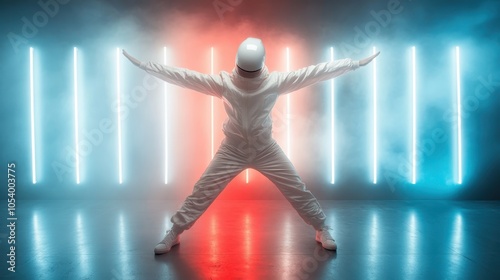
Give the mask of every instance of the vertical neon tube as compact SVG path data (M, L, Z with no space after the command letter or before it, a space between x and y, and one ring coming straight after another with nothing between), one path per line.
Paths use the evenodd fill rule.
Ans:
M34 111L34 56L33 49L34 48L30 47L30 107L31 129L31 151L32 173L32 183L35 184L37 183L36 165L36 161L35 138L35 134Z
M211 140L211 157L213 160L214 154L214 98L215 97L211 96ZM214 72L214 49L215 48L211 47L211 53L210 58L211 56L210 67L210 72L213 76Z
M291 141L290 136L291 132L290 119L290 113L291 115L290 109L290 105L291 101L290 98L290 94L286 94L286 121L287 133L286 137L287 149L287 154L290 159L291 157ZM290 51L288 46L286 49L286 71L289 72L290 70Z
M122 184L123 180L122 173L122 138L121 119L120 110L118 110L117 116L118 136L118 153L119 175L119 184ZM118 108L122 107L121 106L121 93L120 82L121 84L120 77L120 48L116 48L116 83L117 104Z
M74 47L73 58L73 69L74 89L73 87L74 93L74 100L75 122L75 147L76 155L75 154L76 161L76 183L80 185L80 161L79 144L78 146L79 138L79 134L78 101L78 63L77 65L78 59L78 51L76 47Z
M416 50L414 45L411 50L412 60L412 160L412 178L411 180L412 184L416 184L416 127Z
M249 182L249 171L248 167L245 171L245 183L248 184Z
M169 149L168 140L168 95L167 90L168 84L166 81L164 84L164 142L165 140L164 147L164 158L165 162L164 177L164 184L168 184L168 172L169 168L168 153L168 147ZM163 61L166 66L167 63L167 49L165 46L163 49Z
M461 91L460 68L460 51L458 46L455 47L456 69L456 87L457 109L457 125L458 123L457 129L458 155L458 160L457 164L458 170L458 174L457 183L462 185L462 132L461 109Z
M335 90L334 83L334 79L330 79L330 99L331 105L330 103L331 111L331 184L335 184L335 130L335 120L334 122L335 111L334 88ZM330 60L334 62L334 51L332 46L330 49Z
M248 167L245 171L245 183L248 184L249 182L249 171Z
M377 60L376 59L372 61L373 65L373 184L377 184L377 71L376 64ZM376 48L374 46L373 48L373 54L377 53L376 52Z

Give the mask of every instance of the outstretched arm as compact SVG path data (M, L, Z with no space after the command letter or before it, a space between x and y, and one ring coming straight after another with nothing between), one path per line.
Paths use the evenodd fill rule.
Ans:
M194 90L208 95L215 96L220 98L222 95L222 81L220 77L221 76L205 74L195 71L183 68L167 66L151 62L142 62L129 54L124 50L122 50L124 56L132 62L136 66L142 69L148 73L169 83Z
M350 59L345 59L328 62L326 62L285 73L280 74L278 89L280 94L286 94L316 83L334 78L348 72L356 69L361 66L364 66L371 62L380 52L358 61Z
M124 56L132 62L135 66L140 67L141 61L140 61L131 55L123 49L122 48L122 52Z
M378 51L378 52L366 58L360 60L359 63L360 66L364 66L368 64L380 54L380 51Z

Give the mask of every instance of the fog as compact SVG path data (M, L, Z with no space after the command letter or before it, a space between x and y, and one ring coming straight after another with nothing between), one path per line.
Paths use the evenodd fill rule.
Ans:
M73 46L79 49L81 135L86 141L81 159L83 182L104 191L117 185L117 147L116 116L119 110L123 118L124 178L126 185L143 188L145 197L161 194L186 195L210 161L210 97L173 86L168 87L166 102L163 82L151 79L125 59L121 59L122 93L128 101L121 109L116 106L116 48L122 48L143 61L163 62L163 46L168 50L168 64L208 73L210 69L210 48L214 50L214 72L233 71L236 48L248 36L261 38L266 46L266 63L270 71L286 71L285 48L290 47L290 66L294 69L329 60L329 48L333 46L336 59L351 58L356 60L371 55L373 45L382 52L377 61L377 148L378 180L388 198L406 190L410 178L412 145L411 46L416 46L417 108L417 177L424 190L436 185L453 185L455 180L456 135L456 101L454 47L460 45L461 57L464 134L464 175L469 182L485 174L484 166L496 165L498 158L498 128L489 120L497 118L499 75L496 64L499 59L499 3L495 1L345 1L341 2L267 1L61 1L29 2L3 1L1 13L2 81L5 93L1 96L2 161L17 160L26 174L25 181L30 182L29 73L29 46L35 49L35 76L38 174L41 184L53 185L56 191L74 183L74 110L72 60ZM335 180L347 190L334 195L350 197L373 181L373 64L335 79ZM291 94L292 161L311 188L330 197L331 161L331 115L330 82L326 81ZM273 113L275 137L285 150L284 119L287 114L282 97ZM172 189L164 189L164 111L168 111L169 172ZM221 130L225 115L221 102L217 101L215 107L215 147L223 138ZM261 186L240 191L250 197L266 196L267 189ZM101 123L110 121L109 133L100 128ZM103 191L103 198L113 196L113 192ZM266 181L254 172L257 183ZM234 184L245 186L239 176ZM233 189L227 197L239 197Z

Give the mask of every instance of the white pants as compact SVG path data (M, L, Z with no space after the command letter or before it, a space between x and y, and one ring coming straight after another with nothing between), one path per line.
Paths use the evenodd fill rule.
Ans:
M295 169L293 165L277 143L273 140L261 149L243 149L229 143L227 137L222 143L210 164L195 185L192 194L188 196L181 207L172 217L173 228L180 232L189 229L206 210L231 180L246 168L256 169L274 183L306 223L318 229L324 226L326 217L314 195L307 189Z

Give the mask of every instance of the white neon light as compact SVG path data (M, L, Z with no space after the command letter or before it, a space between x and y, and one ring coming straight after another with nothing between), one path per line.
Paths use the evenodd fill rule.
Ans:
M456 65L456 83L457 113L458 111L457 118L458 125L457 129L458 151L458 174L457 183L460 184L462 183L462 132L461 109L461 91L460 68L460 51L458 46L455 47Z
M118 115L117 113L118 121L117 120L118 124L117 123L118 129L118 153L119 173L119 184L123 184L122 169L122 140L121 119L120 110L118 110ZM116 78L117 76L116 84L117 96L118 108L121 108L121 93L120 82L121 84L120 77L120 48L116 48Z
M36 156L35 143L35 134L34 111L34 56L33 49L34 48L30 47L30 103L31 125L31 150L32 172L32 183L35 184L37 183L36 164L36 159L35 154Z
M164 183L168 185L168 172L169 168L168 153L168 146L169 148L168 141L168 95L167 90L168 84L166 81L164 84L164 130L165 136L164 134L165 144L164 148L165 152L164 157L165 162L164 177ZM167 63L167 49L165 46L163 49L164 64L166 65Z
M335 123L334 119L335 113L335 103L334 96L335 90L334 83L334 79L330 79L330 95L331 105L330 103L331 111L331 184L335 184L335 130ZM333 47L330 47L330 60L334 62L334 52Z
M78 66L77 61L78 63L78 51L76 47L74 47L73 57L74 87L74 99L75 121L75 146L76 156L75 154L76 162L76 183L80 185L80 157L78 141L79 141L79 121L78 114L79 116L78 109L78 74L77 70Z
M211 96L211 156L212 160L214 156L214 98L215 97ZM214 73L214 49L215 48L211 47L211 54L210 71L213 76Z
M289 93L286 97L286 121L287 133L286 137L287 149L287 154L290 159L291 157L291 142L290 135L291 131L290 120L290 103L291 103L290 99L290 95ZM286 49L286 72L290 71L290 50L288 46Z
M416 50L414 45L412 48L412 181L411 179L412 184L416 184Z
M249 171L248 167L245 171L245 183L248 184L249 182ZM251 45L247 46L247 50L248 48L248 47ZM256 50L256 45L255 48Z
M376 59L372 61L373 65L373 184L377 184L377 78L376 63ZM373 48L373 54L377 53L376 52L376 48L374 46Z

